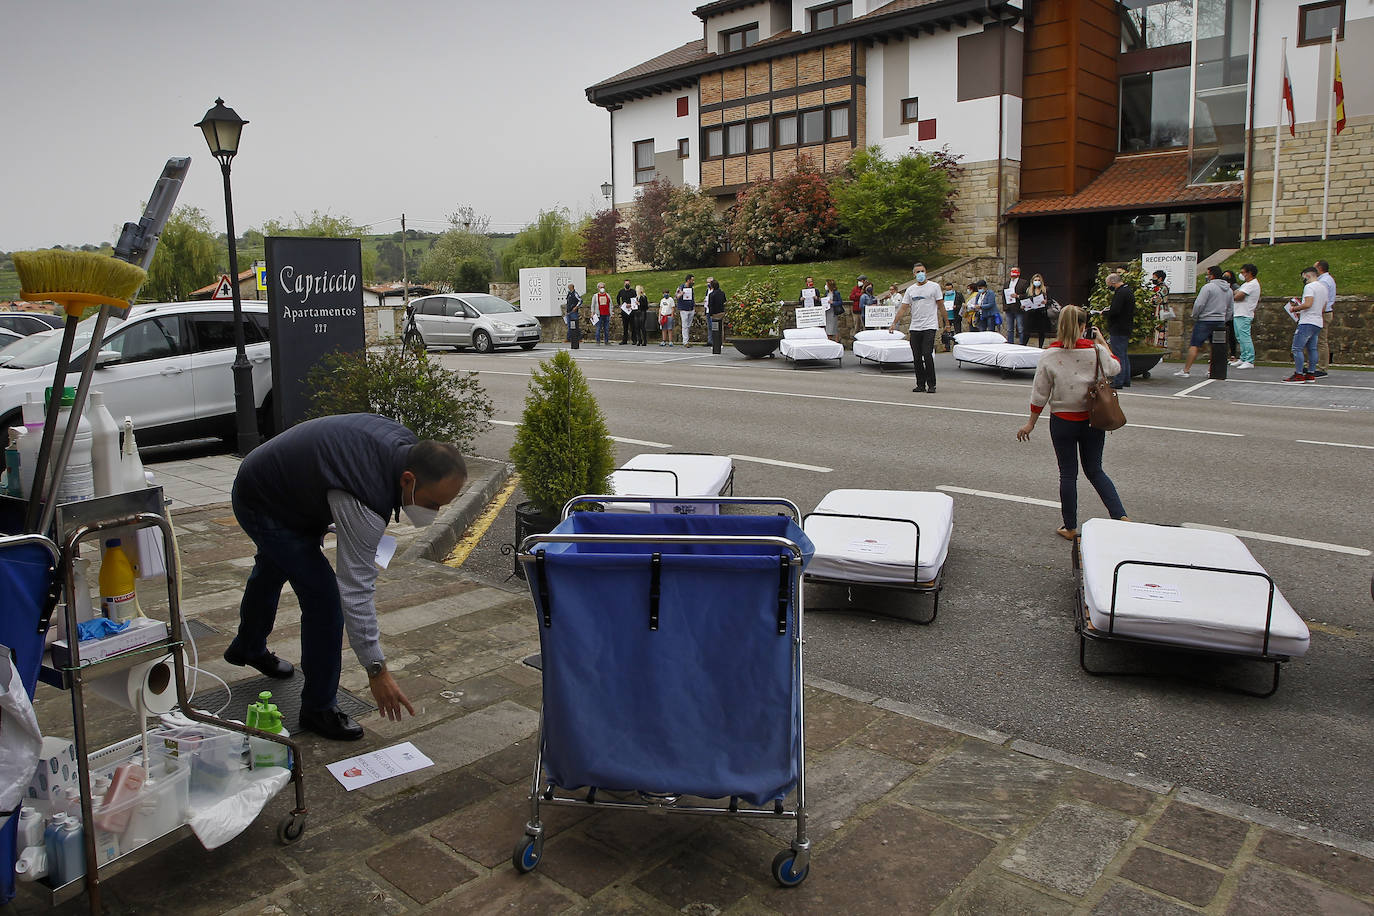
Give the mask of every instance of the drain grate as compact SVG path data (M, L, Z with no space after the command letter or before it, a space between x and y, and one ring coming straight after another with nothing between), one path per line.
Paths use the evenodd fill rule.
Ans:
M214 627L197 619L183 620L183 630L190 635L192 639L199 640L208 637L219 635L219 631Z
M229 702L223 713L228 718L241 719L245 716L248 705L257 701L260 691L271 691L273 703L281 710L283 722L287 729L294 732L298 725L304 678L298 669L290 679L276 679L260 676L232 683L227 697ZM375 710L375 706L341 687L337 694L337 703L341 711L355 718ZM198 708L213 712L225 705L226 693L222 687L210 691L198 692L193 704Z

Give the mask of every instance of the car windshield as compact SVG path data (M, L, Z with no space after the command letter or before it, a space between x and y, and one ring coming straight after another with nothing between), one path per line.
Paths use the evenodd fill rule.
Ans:
M28 348L14 356L8 347L3 355L9 358L2 363L5 368L16 369L26 369L49 365L57 361L64 331L55 329L51 331L38 333L25 339L33 342ZM73 363L84 352L94 330L96 315L79 322L72 350ZM111 317L107 325L107 336L122 324L122 320ZM23 342L16 342L16 346Z
M514 313L520 311L509 302L494 296L480 294L464 296L464 300L483 314L491 314Z

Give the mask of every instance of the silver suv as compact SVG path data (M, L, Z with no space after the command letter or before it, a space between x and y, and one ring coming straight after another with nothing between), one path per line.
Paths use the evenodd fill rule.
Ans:
M489 353L497 347L517 345L526 350L532 349L540 342L540 327L537 319L504 300L484 293L456 293L422 297L411 302L422 346L452 346L459 350L471 347L481 353Z

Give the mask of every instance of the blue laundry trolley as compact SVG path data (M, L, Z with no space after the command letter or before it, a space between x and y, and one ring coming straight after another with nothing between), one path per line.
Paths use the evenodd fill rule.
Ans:
M810 870L810 842L807 836L802 681L803 571L814 550L798 524L800 510L785 500L737 497L677 498L677 503L707 502L728 513L732 507L783 507L788 514L652 514L572 510L572 506L608 502L614 497L587 495L568 502L562 522L549 534L528 536L519 548L539 625L543 678L540 735L530 792L530 818L511 858L518 872L533 871L543 856L542 804L795 820L797 836L772 862L772 874L783 887L800 885Z

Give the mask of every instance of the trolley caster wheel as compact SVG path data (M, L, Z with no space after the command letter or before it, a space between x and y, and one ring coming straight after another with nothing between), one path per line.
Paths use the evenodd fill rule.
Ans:
M809 865L799 870L793 869L796 853L791 849L786 849L777 854L773 860L771 870L773 876L781 887L794 887L800 885L806 878L809 873Z
M1146 379L1150 379L1151 375L1149 371L1145 371L1139 378Z
M306 822L304 815L289 815L278 824L277 831L277 839L283 845L291 845L299 841L305 832Z
M512 863L517 872L522 874L531 872L537 867L542 858L543 837L534 837L524 836L517 842L512 857Z

